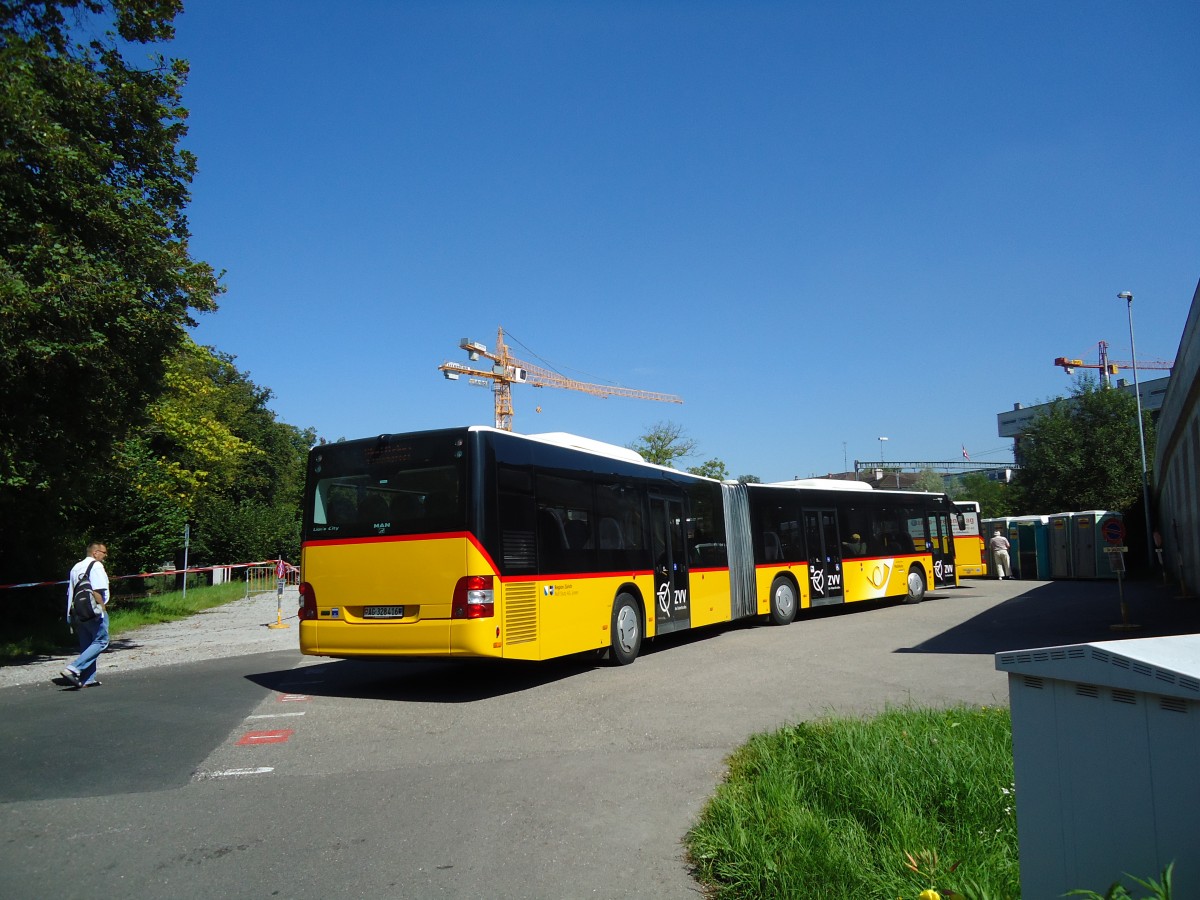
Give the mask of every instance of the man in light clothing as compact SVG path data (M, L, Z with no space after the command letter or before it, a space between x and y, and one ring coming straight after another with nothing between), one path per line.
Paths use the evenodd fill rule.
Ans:
M1010 544L1007 538L1003 536L1000 528L995 528L994 533L989 543L995 561L999 579L1003 580L1006 576L1012 578L1009 552Z
M109 644L107 604L109 597L109 581L103 562L107 555L106 544L95 542L88 544L86 556L72 567L68 580L67 601L67 618L77 637L81 654L61 671L61 676L77 688L98 686L102 683L96 678L96 660ZM71 598L76 586L86 575L92 587L100 597L101 613L95 618L85 621L73 619L71 611Z

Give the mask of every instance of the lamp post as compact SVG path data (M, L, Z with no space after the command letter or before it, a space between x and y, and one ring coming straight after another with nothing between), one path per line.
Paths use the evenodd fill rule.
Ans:
M1141 473L1143 500L1145 516L1147 553L1149 564L1153 566L1153 543L1148 485L1148 476L1142 408L1140 397L1140 389L1137 370L1132 311L1133 293L1127 291L1117 294L1118 299L1126 300L1131 344L1131 357L1134 380L1141 459Z
M881 466L884 461L884 442L888 442L889 438L885 436L881 436L877 438L880 443L880 454Z

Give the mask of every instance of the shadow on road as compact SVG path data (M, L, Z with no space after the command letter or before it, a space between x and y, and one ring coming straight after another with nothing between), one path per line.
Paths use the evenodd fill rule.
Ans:
M534 689L611 665L596 650L542 663L513 660L429 659L329 660L309 666L257 673L245 676L252 682L275 692L350 698L439 703L468 703ZM639 657L647 657L701 641L715 640L725 633L766 626L756 617L663 635L644 643ZM863 610L869 606L895 605L895 600L880 604L855 604L851 607L827 607L802 611L797 621L834 617Z
M1200 599L1177 600L1171 587L1148 581L1124 582L1125 612L1123 617L1120 590L1116 581L1054 581L1030 583L1030 587L1008 600L990 607L971 619L913 647L897 650L908 653L991 654L1004 651L1114 640L1200 633ZM970 581L951 596L964 599L980 595L983 591ZM1126 620L1141 627L1135 630L1114 630L1112 626L1123 624Z
M320 696L436 703L468 703L528 690L593 670L603 663L592 654L538 663L518 661L395 659L367 660L332 660L309 666L247 675L249 680L272 691Z

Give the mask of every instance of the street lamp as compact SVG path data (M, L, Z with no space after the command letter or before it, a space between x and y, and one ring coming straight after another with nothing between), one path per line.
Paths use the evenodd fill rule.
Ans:
M884 443L890 439L885 436L881 436L877 438L880 443L880 452L881 466L884 461Z
M1132 303L1134 298L1131 292L1126 291L1118 294L1118 299L1127 301L1127 308L1131 345L1131 357L1134 380L1141 459L1141 472L1143 501L1145 516L1147 553L1149 562L1153 566L1153 537L1151 527L1151 520L1148 485L1148 477L1142 409L1138 376L1137 371L1132 314Z

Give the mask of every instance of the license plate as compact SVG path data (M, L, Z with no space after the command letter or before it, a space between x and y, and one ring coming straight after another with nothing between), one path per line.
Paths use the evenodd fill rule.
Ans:
M405 614L405 606L366 606L363 610L363 618L372 619L403 618Z

